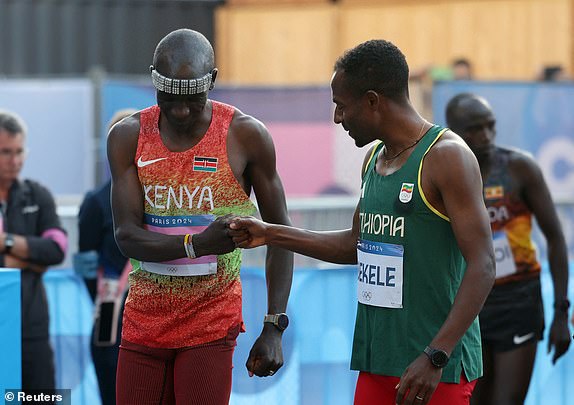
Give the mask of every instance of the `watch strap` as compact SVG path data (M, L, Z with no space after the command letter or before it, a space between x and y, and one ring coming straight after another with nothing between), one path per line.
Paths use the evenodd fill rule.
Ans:
M281 331L283 331L288 327L289 323L289 319L286 313L279 313L277 314L269 314L265 315L264 319L264 323L272 323L275 327Z
M4 245L4 254L10 254L11 251L14 245L14 235L9 233L7 233L5 234Z
M264 318L264 323L272 323L275 325L279 324L278 323L279 315L281 314L266 314Z

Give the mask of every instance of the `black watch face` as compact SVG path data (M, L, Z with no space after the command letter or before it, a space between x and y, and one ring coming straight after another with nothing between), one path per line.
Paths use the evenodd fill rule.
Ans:
M444 351L439 350L435 350L432 354L432 355L431 359L434 366L441 368L445 366L448 362L449 359L447 355Z
M288 327L289 323L289 319L287 315L283 314L280 314L278 318L277 325L279 329L284 330Z

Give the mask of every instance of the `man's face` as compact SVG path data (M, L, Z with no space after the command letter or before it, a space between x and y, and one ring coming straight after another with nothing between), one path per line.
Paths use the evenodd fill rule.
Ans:
M494 139L496 134L495 127L496 121L492 110L488 104L480 99L471 98L473 99L463 100L458 108L456 123L456 128L453 128L465 141L477 157L488 153L494 146Z
M471 72L470 67L465 64L457 64L453 66L453 79L456 80L472 80L472 76Z
M185 131L191 129L199 119L206 105L207 99L207 93L191 95L175 95L157 91L157 101L161 111L164 115L169 123L178 131Z
M25 158L24 136L22 133L12 134L3 129L0 129L0 182L7 183L15 181L18 177L22 169Z
M335 104L334 119L335 124L341 124L344 129L355 142L356 146L361 147L366 145L374 140L373 135L369 129L366 112L367 103L364 94L360 96L353 92L345 78L345 72L339 70L334 73L331 81L332 99Z

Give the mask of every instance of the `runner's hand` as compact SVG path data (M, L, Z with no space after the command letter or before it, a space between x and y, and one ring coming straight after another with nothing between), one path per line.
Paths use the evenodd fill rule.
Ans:
M230 223L230 234L236 246L243 248L252 248L264 245L266 244L266 238L267 224L253 217L235 217Z
M270 324L265 324L262 333L255 342L249 354L246 365L250 378L254 375L261 377L273 376L283 365L282 340L282 333L274 326Z
M568 324L568 318L567 313L556 313L553 320L550 330L548 342L548 352L549 354L554 346L554 352L552 360L553 364L563 355L565 354L569 347L571 340Z
M403 374L397 387L396 405L426 405L430 400L440 380L442 373L442 369L434 367L430 362L428 358L425 354L420 354L407 368Z
M200 233L193 235L192 240L194 249L197 257L208 255L219 255L228 253L234 250L236 247L229 234L229 224L234 215L229 214L224 216L219 217L215 220L204 230Z

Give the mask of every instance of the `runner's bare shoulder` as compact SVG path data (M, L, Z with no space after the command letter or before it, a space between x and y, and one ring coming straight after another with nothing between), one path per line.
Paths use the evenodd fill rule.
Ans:
M264 154L269 153L275 154L273 140L267 128L263 122L252 116L244 113L236 107L234 116L230 125L230 134L237 145L250 156L253 158L262 153Z
M131 159L135 156L140 128L140 113L137 112L123 119L114 125L109 131L107 140L108 156L110 160L114 157L122 154Z
M428 161L444 165L454 165L458 162L464 161L467 159L476 160L472 152L464 140L459 135L448 129L431 147L428 153L427 152Z

